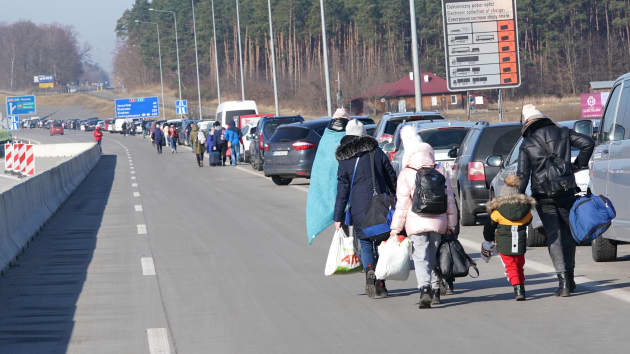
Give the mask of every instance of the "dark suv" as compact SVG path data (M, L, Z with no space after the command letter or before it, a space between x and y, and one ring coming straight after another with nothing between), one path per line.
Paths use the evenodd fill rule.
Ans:
M520 123L508 123L490 124L484 121L480 121L470 128L460 147L455 147L448 153L450 157L457 157L452 167L451 184L458 194L461 226L468 226L475 225L478 214L486 214L486 204L490 198L490 184L500 168L488 165L486 161L489 156L502 156L504 160L520 137L521 129Z
M283 117L267 117L263 118L258 122L256 131L258 132L256 136L252 136L251 139L249 155L251 164L253 168L259 171L263 170L265 152L269 150L269 146L268 143L279 126L287 124L303 122L304 118L300 116L285 116Z

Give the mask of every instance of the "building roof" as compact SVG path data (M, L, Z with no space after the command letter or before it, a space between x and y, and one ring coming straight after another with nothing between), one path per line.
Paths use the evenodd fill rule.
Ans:
M591 89L595 90L602 89L611 89L614 83L614 81L592 81L594 82L590 82L591 88Z
M383 97L387 98L396 97L406 97L415 95L414 81L411 79L412 75L411 73L394 82L377 84L371 87L354 99L377 98ZM423 96L429 95L449 93L446 80L432 73L422 72L421 90Z

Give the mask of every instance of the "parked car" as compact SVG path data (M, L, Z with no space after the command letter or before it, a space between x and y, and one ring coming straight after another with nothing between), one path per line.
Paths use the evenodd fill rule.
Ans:
M318 144L324 132L330 121L331 120L327 118L318 120L291 124L279 126L269 141L264 161L264 172L265 176L270 177L276 185L288 185L295 178L310 178L311 169L315 158Z
M415 129L422 140L432 146L434 150L436 163L442 164L447 172L447 178L450 178L450 176L455 158L449 156L448 152L455 147L461 146L463 140L474 123L470 122L448 121L438 121L434 122L424 121L415 121L417 122L406 123L398 127L395 135L394 142L386 144L383 149L390 158L392 166L398 175L402 165L402 159L404 155L404 146L401 141L400 136L400 131L403 126L411 126Z
M255 142L257 134L257 125L247 125L241 129L242 138L243 144L243 154L241 154L241 158L242 158L244 162L249 163L250 161L250 150L251 144Z
M60 121L55 121L51 124L50 129L50 136L57 135L64 135L64 127L62 122Z
M203 121L199 121L198 124L199 130L203 131L207 133L212 127L215 122L214 120L201 120ZM181 126L181 121L180 124Z
M607 101L602 119L596 144L589 168L591 176L591 187L593 194L605 196L611 200L616 210L617 215L609 229L601 236L592 242L592 256L595 262L614 261L617 257L617 245L630 242L630 180L629 176L630 172L630 72L616 79Z
M258 115L258 110L255 101L229 101L221 103L217 106L216 115L216 121L219 121L223 127L227 127L227 123L234 120L236 117L248 115Z
M365 127L366 131L368 136L370 136L374 137L374 133L375 135L377 125L375 124L366 124Z
M178 144L180 145L184 145L189 146L190 144L190 137L189 135L191 127L191 124L199 122L196 120L182 120L180 123L176 124L176 126L178 130Z
M501 168L490 184L490 199L494 198L496 195L505 185L504 179L508 174L517 172L520 147L523 141L521 136L505 159L501 156L496 155L487 157L487 165ZM533 218L527 230L527 247L538 247L546 245L546 236L544 231L542 222L535 208L532 212ZM577 132L582 133L589 136L593 136L593 122L589 120L582 120L578 121L571 121L557 122L558 125L567 127L573 129ZM574 173L576 183L583 193L590 192L590 178L588 170L582 170ZM579 153L578 149L572 149L572 162L576 159ZM528 184L526 194L531 195L530 187Z
M377 124L376 131L374 136L379 143L380 144L392 142L395 133L398 126L403 123L408 122L424 120L445 120L444 116L438 112L418 112L414 113L387 113L382 117L381 121Z
M490 198L490 183L499 171L499 167L487 165L488 156L497 155L505 159L521 135L521 123L508 123L490 124L484 121L479 121L471 128L459 147L455 147L447 154L451 157L456 157L451 173L451 184L456 192L459 204L460 220L462 226L470 226L475 224L479 215L487 214L486 205Z
M253 168L259 171L263 170L265 154L269 149L268 143L271 138L279 126L286 124L296 123L304 121L303 117L299 116L266 117L260 120L256 128L257 132L257 136L251 139L249 154L250 162Z

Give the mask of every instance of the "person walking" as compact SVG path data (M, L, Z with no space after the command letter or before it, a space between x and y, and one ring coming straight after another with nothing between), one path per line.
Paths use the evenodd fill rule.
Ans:
M225 140L227 141L227 145L230 150L231 165L236 166L240 159L240 138L241 134L239 130L235 126L235 122L231 120L228 124L228 128L225 134Z
M193 123L191 129L190 135L191 143L193 150L196 156L198 166L203 168L203 156L205 149L206 138L203 132L199 131L197 125Z
M124 120L121 127L123 136L126 136L127 134L127 122L125 121Z
M516 301L522 301L526 300L524 270L527 234L526 230L532 219L531 209L535 206L535 199L519 192L520 180L515 174L508 174L505 179L505 186L499 191L499 195L487 203L487 210L491 220L484 226L483 235L486 242L482 246L481 254L487 259L491 257L494 249L499 253L509 281L514 289L514 293Z
M171 153L177 153L177 149L178 133L177 129L176 129L174 124L170 124L168 131L169 142L171 150Z
M100 126L97 126L94 131L93 135L96 142L99 148L99 150L102 154L102 141L103 133Z
M519 153L517 174L521 180L518 193L524 193L531 179L531 192L537 204L536 208L543 224L547 239L547 246L559 283L555 295L565 297L576 290L574 275L576 244L571 235L569 223L569 213L579 191L574 178L574 172L588 168L588 164L594 148L594 141L589 137L567 128L557 126L552 120L537 109L533 104L523 106L522 114L523 124L522 130L523 140ZM571 162L571 148L579 149L579 153L574 163Z
M216 149L220 154L221 165L224 166L226 161L227 142L225 138L225 130L218 121L214 123L215 129L214 138L214 142Z
M402 129L400 135L405 149L402 164L402 169L398 177L396 194L397 198L396 208L391 225L390 239L386 242L396 242L396 238L403 239L401 234L404 229L413 245L413 251L412 255L418 287L420 291L420 301L419 308L429 308L440 303L439 277L436 271L438 248L443 234L454 235L457 225L457 210L455 198L445 171L443 167L435 163L434 151L430 144L422 143L414 127L408 126ZM417 188L428 188L419 192L416 198L423 198L419 206L430 205L439 205L440 207L430 211L422 212L416 208L414 197ZM430 193L435 190L439 190L438 194ZM418 178L421 182L420 186L416 184Z
M378 260L377 248L381 241L369 238L362 232L361 227L368 209L375 189L379 194L387 192L394 194L396 190L396 174L384 152L379 148L378 143L375 139L367 135L364 125L354 118L346 124L346 133L336 151L336 158L339 164L337 175L337 192L334 210L334 220L336 229L340 229L345 219L346 209L349 205L355 237L359 239L361 251L361 259L366 276L366 293L371 298L387 297L388 293L384 281L376 279L375 271ZM372 159L376 183L373 187L372 171Z
M162 149L165 144L165 140L166 138L163 132L160 128L159 124L156 124L155 128L151 136L152 139L157 148L157 150L158 154L162 154Z
M217 160L213 155L214 153L216 157L216 148L214 142L214 127L212 127L209 131L206 138L206 152L208 153L209 159L209 166L216 166Z

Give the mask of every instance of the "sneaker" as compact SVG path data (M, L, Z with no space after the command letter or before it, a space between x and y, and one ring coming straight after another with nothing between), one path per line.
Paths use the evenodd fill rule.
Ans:
M430 287L426 286L420 289L420 296L419 309L422 309L431 308L432 297L431 295L432 291Z
M431 305L439 305L440 303L440 289L432 289L433 294L432 298Z
M366 286L365 290L367 295L371 298L375 298L376 296L376 278L374 270L369 269L366 273Z
M453 295L454 293L454 279L450 279L445 281L446 286L445 287L445 295Z
M515 301L525 301L526 299L525 293L525 289L523 285L515 285L514 288Z
M375 286L375 290L376 298L383 298L388 296L388 292L386 287L385 285L385 281L383 280L376 280Z

